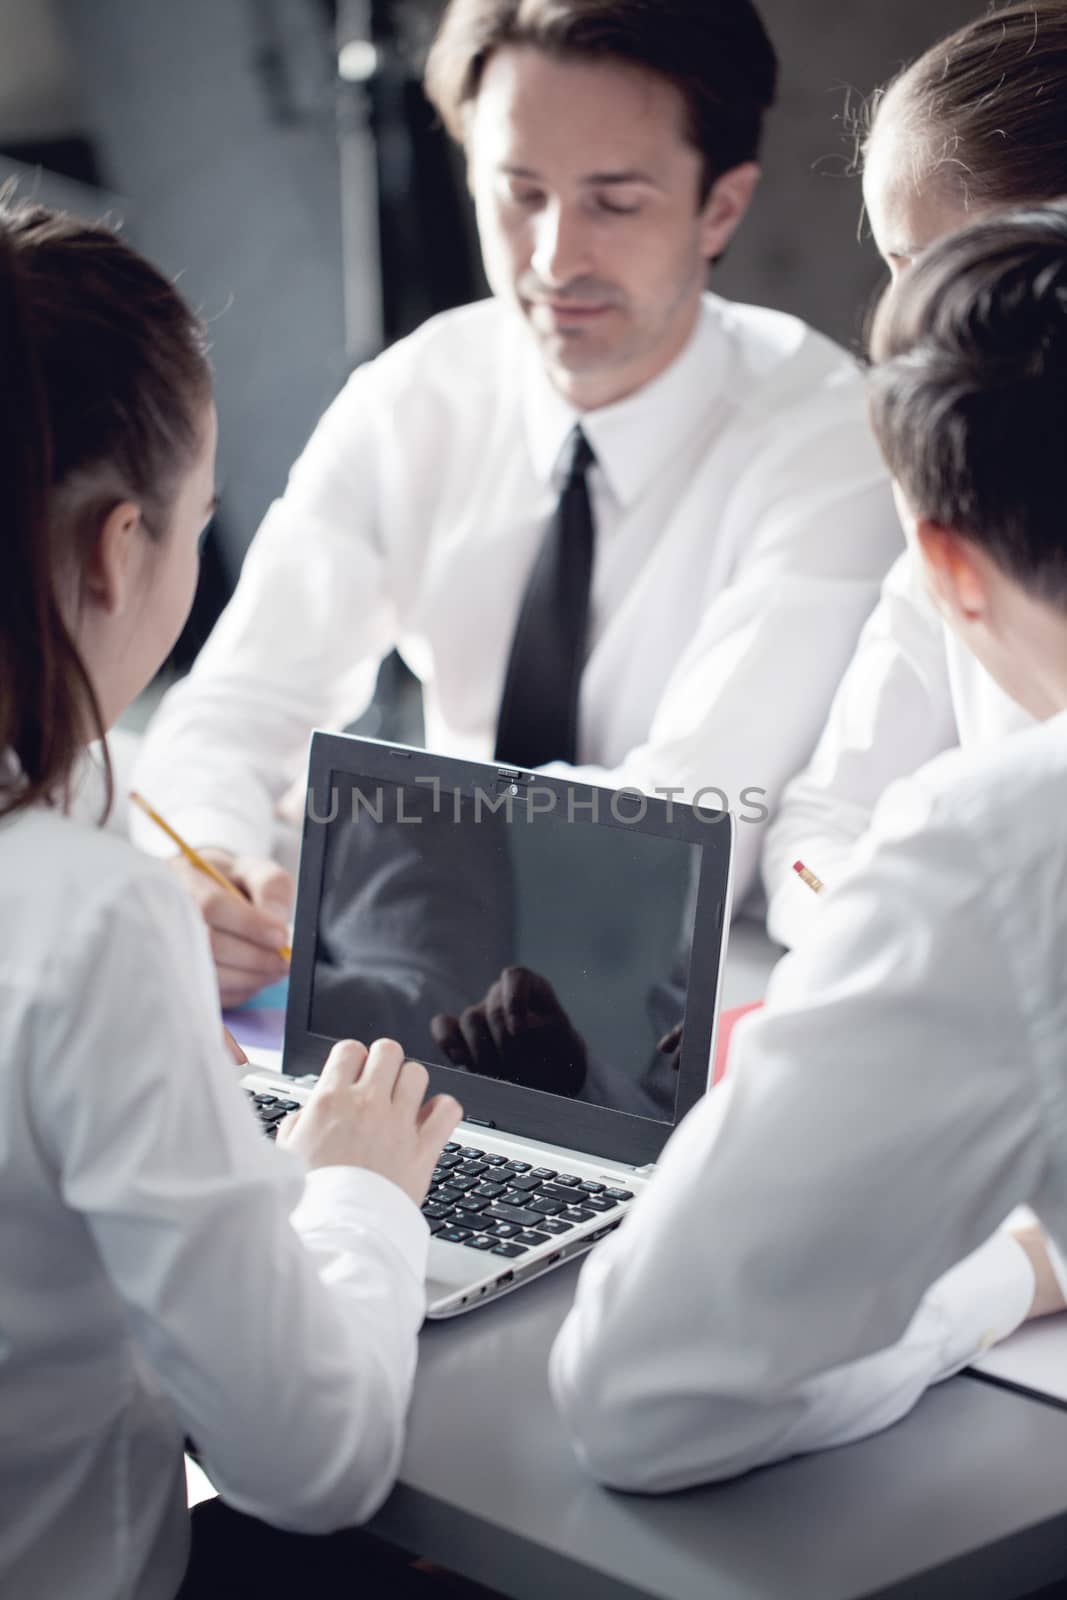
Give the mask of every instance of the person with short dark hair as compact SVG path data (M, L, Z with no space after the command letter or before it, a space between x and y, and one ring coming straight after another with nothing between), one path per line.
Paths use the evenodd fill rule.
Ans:
M0 574L0 1593L14 1600L164 1600L294 1593L272 1581L293 1564L293 1539L260 1527L260 1517L295 1535L344 1529L373 1515L395 1480L423 1313L428 1227L418 1208L461 1108L446 1096L422 1104L428 1074L392 1041L335 1046L312 1098L267 1141L224 1054L214 974L203 925L171 874L121 840L68 814L75 770L89 740L99 739L156 672L184 626L196 587L200 536L214 509L215 414L202 326L170 282L106 228L0 198L0 458L6 503ZM183 1582L191 1538L182 1447L191 1436L227 1505L207 1513L211 1550ZM296 1543L310 1577L330 1566L330 1541ZM366 1576L376 1558L345 1536L345 1570ZM218 1569L240 1532L240 1575Z
M872 421L895 479L910 551L948 628L1031 718L1032 728L989 748L951 751L887 794L851 867L825 891L817 924L775 973L765 1009L739 1027L726 1080L693 1111L668 1144L646 1197L589 1260L552 1357L552 1387L582 1459L601 1480L621 1487L666 1491L865 1435L900 1418L928 1385L967 1365L1011 1319L1063 1306L1067 1275L1067 833L1067 526L1067 203L982 220L924 252L881 307L873 332ZM982 1305L986 1257L1013 1243L994 1230L1017 1205L1031 1205L1056 1243L1009 1295Z
M1067 192L1067 7L1062 0L1028 0L997 7L935 44L873 99L864 146L864 197L875 240L894 277L901 279L926 246L969 221L1029 201L1054 200ZM765 833L763 868L772 937L795 946L819 916L820 905L791 870L799 856L828 881L840 874L887 787L948 748L977 745L1012 734L1033 722L947 628L926 595L920 569L912 553L903 554L891 572L832 706L828 723L808 767L787 786L779 814Z
M366 704L382 656L396 645L423 683L427 744L447 753L732 808L738 820L734 883L739 905L754 880L764 819L815 743L834 689L900 540L852 360L795 318L706 295L707 266L726 252L756 190L761 126L776 93L776 55L749 0L452 0L428 60L430 96L464 149L492 299L437 317L355 374L324 418L252 544L236 594L188 679L170 693L149 733L136 781L186 836L247 890L244 906L196 873L184 875L211 926L223 1001L238 1002L285 971L275 954L293 886L274 861L279 814L303 805L302 767L310 728L349 724Z

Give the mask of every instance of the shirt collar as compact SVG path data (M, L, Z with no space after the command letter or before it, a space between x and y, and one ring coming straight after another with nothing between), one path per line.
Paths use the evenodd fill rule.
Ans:
M532 341L527 341L524 406L531 459L538 479L548 485L558 481L560 457L567 439L576 424L582 426L612 495L624 506L633 502L720 400L725 370L725 335L708 299L704 299L693 334L682 352L662 374L634 394L617 403L591 412L577 412L551 385Z

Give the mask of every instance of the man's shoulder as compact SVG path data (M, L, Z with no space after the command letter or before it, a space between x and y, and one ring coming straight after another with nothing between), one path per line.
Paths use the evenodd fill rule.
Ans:
M380 355L362 371L396 392L442 386L454 394L458 386L466 392L491 389L499 382L499 373L513 367L508 359L516 344L515 320L506 307L493 297L436 314Z
M802 397L843 395L850 406L858 403L863 389L862 374L856 359L832 340L791 313L729 300L707 293L702 304L704 321L729 347L734 367L733 379L734 397L741 409L769 404L787 406Z

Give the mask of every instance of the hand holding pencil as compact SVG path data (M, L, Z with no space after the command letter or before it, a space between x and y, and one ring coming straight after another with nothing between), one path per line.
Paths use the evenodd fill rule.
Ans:
M169 863L196 902L207 925L219 983L221 1004L226 1007L242 1004L261 989L288 975L290 954L288 921L294 895L292 877L274 862L257 858L237 858L225 851L193 848L142 796L132 792L131 799L176 846L177 853Z

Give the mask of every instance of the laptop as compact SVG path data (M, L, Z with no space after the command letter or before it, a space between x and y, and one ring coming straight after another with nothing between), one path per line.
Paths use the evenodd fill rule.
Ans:
M487 1303L587 1250L620 1223L645 1186L674 1127L708 1088L729 917L733 824L730 814L626 790L614 791L352 736L315 732L311 744L281 1070L256 1067L242 1079L267 1132L307 1098L332 1044L340 1038L394 1037L429 1070L430 1092L451 1092L465 1108L464 1120L441 1156L423 1210L431 1230L426 1315L447 1318Z

